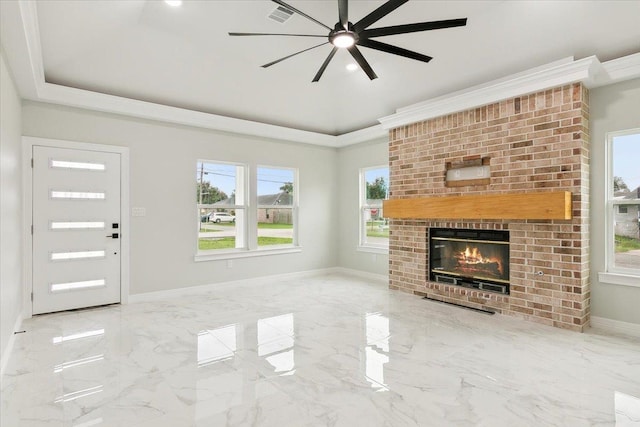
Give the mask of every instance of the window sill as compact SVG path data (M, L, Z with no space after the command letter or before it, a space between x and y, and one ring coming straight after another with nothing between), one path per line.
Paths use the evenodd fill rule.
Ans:
M202 262L220 260L244 258L256 257L274 255L296 253L302 252L302 246L286 246L288 247L267 248L262 248L254 250L243 250L219 252L214 253L204 252L200 252L194 256L194 262Z
M640 276L636 275L629 274L611 273L607 273L599 272L598 275L598 279L600 283L628 286L635 287L640 287Z
M388 247L370 246L359 246L355 249L359 252L364 252L371 253L388 255L389 249L388 251Z

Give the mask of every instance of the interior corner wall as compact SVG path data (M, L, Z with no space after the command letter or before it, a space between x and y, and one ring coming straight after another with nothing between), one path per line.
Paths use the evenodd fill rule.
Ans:
M341 148L338 153L339 201L339 210L337 223L339 232L338 265L340 267L386 276L388 275L388 254L376 254L369 252L358 251L359 237L359 172L360 168L388 165L388 139L385 137L381 139Z
M27 136L130 147L130 206L146 208L146 217L131 217L130 254L130 291L132 295L274 275L329 268L337 266L337 236L335 210L337 187L337 149L258 138L68 107L25 101L23 105L23 134ZM198 221L196 202L196 167L198 159L248 163L252 168L258 165L299 168L299 240L303 252L232 259L232 263L222 260L195 262Z
M640 311L637 306L640 299L640 287L633 287L603 283L599 282L598 273L605 271L605 239L606 159L606 145L607 133L635 128L640 128L640 78L594 89L591 92L591 136L592 146L591 169L591 270L592 316L605 318L623 322L640 324Z
M4 58L4 54L0 51L0 202L0 349L0 359L3 363L3 368L8 356L7 350L16 324L21 321L22 311L22 238L21 234L22 226L21 146L21 102L9 70Z

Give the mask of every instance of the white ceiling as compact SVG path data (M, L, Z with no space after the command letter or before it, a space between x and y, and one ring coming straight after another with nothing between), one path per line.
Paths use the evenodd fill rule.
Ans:
M283 25L266 18L277 5L269 0L241 1L185 1L180 8L172 8L162 1L126 0L57 1L37 1L37 25L46 82L54 84L224 116L332 135L339 135L376 125L379 118L392 114L399 108L466 88L570 56L579 59L594 55L603 62L640 51L640 1L410 1L371 27L456 18L469 18L465 27L385 37L378 40L435 57L428 64L364 48L360 49L379 77L371 82L361 70L350 72L344 67L353 61L346 51L339 51L318 83L310 82L330 50L328 45L296 56L266 69L260 65L320 43L323 39L283 37L229 37L228 32L280 32L326 34L323 28L297 15ZM338 19L336 0L312 1L291 0L290 4L332 27ZM385 2L351 0L349 5L350 21L355 22Z

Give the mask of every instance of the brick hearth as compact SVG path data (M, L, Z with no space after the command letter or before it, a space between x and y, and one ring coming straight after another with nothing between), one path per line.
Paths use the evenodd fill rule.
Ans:
M478 308L488 308L498 312L558 327L579 331L589 324L590 300L589 277L589 123L588 91L579 83L505 100L497 103L390 130L389 156L390 166L390 199L455 195L502 194L553 191L568 191L572 192L573 220L467 220L454 218L443 220L391 220L390 229L389 260L390 288ZM428 281L428 249L427 232L430 227L445 227L510 230L511 248L511 295L502 295ZM449 188L445 186L445 168L447 163L464 164L472 160L489 157L491 175L489 184Z

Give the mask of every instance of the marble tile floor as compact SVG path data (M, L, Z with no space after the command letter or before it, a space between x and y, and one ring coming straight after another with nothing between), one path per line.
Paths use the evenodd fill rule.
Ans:
M24 322L25 333L16 336L15 346L2 381L1 426L108 426L147 427L224 426L640 426L640 339L594 331L579 334L500 315L492 316L429 301L386 288L386 284L338 273L305 278L221 286L214 290L167 301L119 305L39 316Z

